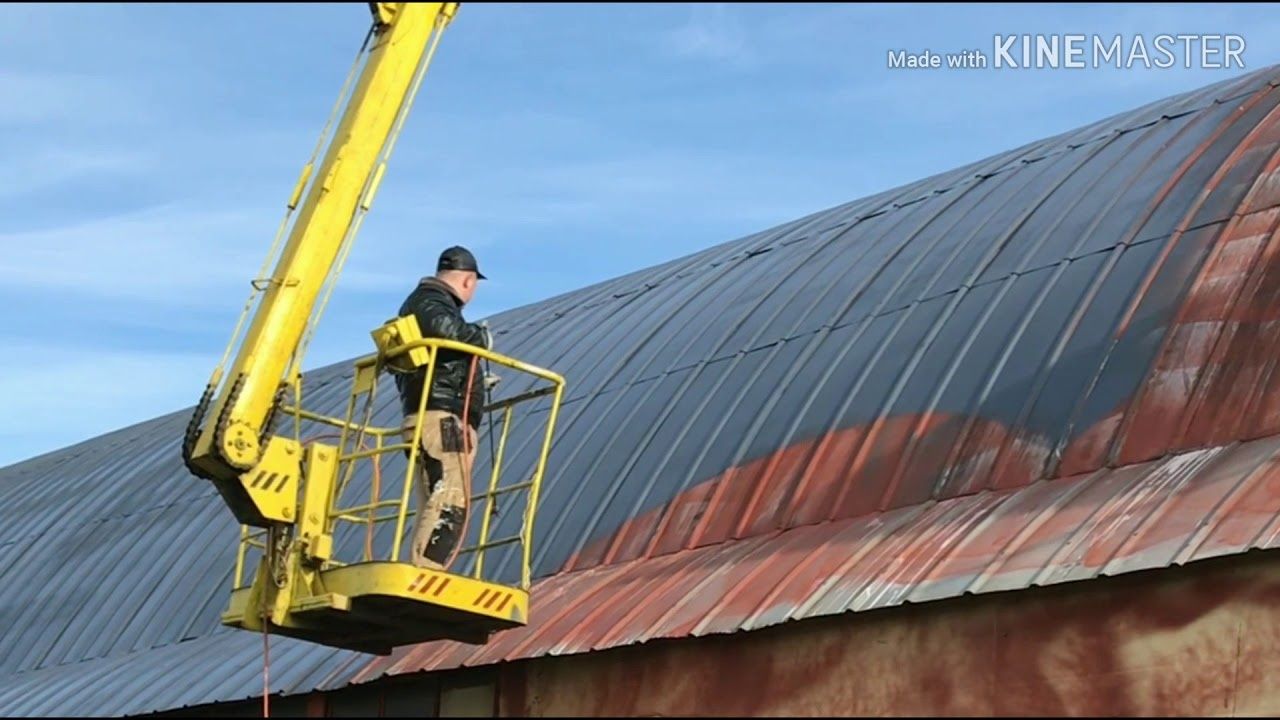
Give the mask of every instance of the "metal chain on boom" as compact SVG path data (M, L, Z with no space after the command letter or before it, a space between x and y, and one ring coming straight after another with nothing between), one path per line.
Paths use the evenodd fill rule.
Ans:
M235 380L229 391L228 400L223 406L223 410L217 419L214 431L214 441L217 447L222 448L226 432L230 424L230 415L229 410L234 404L243 386L245 379L244 375L240 373Z
M216 388L215 382L211 381L207 385L201 397L188 421L184 434L182 449L182 456L185 466L196 476L205 480L214 480L210 474L193 465L191 461L193 451L199 434L200 424L206 413Z
M255 279L250 282L251 290L220 360L212 372L203 395L193 412L184 435L183 456L188 469L203 479L210 479L207 474L191 465L190 456L210 402L217 388L221 385L225 368L239 340L246 323L258 298L270 285L284 283L282 279L269 278L268 274L279 253L284 238L304 188L311 179L312 170L331 133L345 100L356 77L374 31L372 26L363 41L341 90L308 161L305 165L297 186L286 207L286 211L277 229L274 239L261 268ZM270 416L266 425L270 426Z

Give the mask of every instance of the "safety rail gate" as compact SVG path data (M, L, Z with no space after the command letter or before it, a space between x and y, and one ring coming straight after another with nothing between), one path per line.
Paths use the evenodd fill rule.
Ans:
M559 374L483 348L445 339L421 337L412 315L392 320L372 333L379 352L357 360L344 418L331 417L288 404L281 409L294 418L294 435L311 467L305 472L294 524L263 529L242 525L235 565L231 603L222 618L223 624L300 638L333 646L387 655L395 646L445 638L480 644L493 632L527 623L535 514L565 383ZM468 519L479 517L478 539L470 545L465 532L449 566L442 570L418 567L404 559L409 519L422 509L410 508L418 464L422 462L421 431L428 392L422 393L410 442L403 439L404 427L372 425L379 380L388 372L411 372L425 367L424 389L431 386L437 357L443 349L471 354L476 383L484 380L477 366L481 359L533 377L533 388L482 407L489 419L501 412L501 431L484 492L475 493L475 477L467 477ZM516 408L545 397L552 398L531 473L516 473L521 482L502 484L504 458ZM518 544L521 577L515 585L486 577L486 552ZM491 538L493 510L500 497L523 496L519 532L506 537ZM362 552L355 558L331 558L340 522L365 529ZM349 505L340 503L362 461L372 465L368 501ZM390 453L406 462L397 494L385 499L380 462ZM337 447L301 437L304 421L336 430ZM395 523L389 552L380 557L374 543L377 528ZM474 555L472 569L464 574L451 570L467 555ZM257 574L246 578L250 552L260 553ZM354 418L363 399L364 417Z

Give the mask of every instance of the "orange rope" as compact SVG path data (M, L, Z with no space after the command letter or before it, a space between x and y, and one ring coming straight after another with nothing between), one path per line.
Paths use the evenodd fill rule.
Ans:
M269 646L268 619L267 614L264 610L263 625L264 670L263 718L270 718L269 695L269 670L270 663L269 654Z
M269 645L269 630L270 614L265 605L262 609L262 627L264 668L263 673L263 718L270 718L270 706L269 699L270 693L269 670L270 666ZM275 527L268 527L264 545L264 560L267 564L268 571L274 580L274 571L271 561L274 556L273 550L275 542Z

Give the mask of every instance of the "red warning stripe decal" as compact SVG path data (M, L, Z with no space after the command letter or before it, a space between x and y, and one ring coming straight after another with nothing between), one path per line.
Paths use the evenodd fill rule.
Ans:
M440 576L423 573L418 575L408 588L408 592L414 592L425 595L429 592ZM448 583L447 577L445 581L438 587L435 594L438 595L440 590Z
M439 578L439 576L431 575L425 585L418 591L422 594L426 595Z
M505 608L512 598L514 594L488 589L484 589L473 601L472 606L480 606L483 602L483 609L488 610L493 608L495 612L500 612ZM496 608L494 608L494 603L498 603ZM500 598L502 602L498 602Z

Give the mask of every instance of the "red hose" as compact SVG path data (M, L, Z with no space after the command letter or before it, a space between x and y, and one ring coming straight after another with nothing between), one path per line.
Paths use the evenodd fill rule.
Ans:
M472 355L467 383L465 387L465 394L462 421L462 429L464 440L464 458L466 462L466 476L463 489L464 513L464 522L460 533L448 560L444 565L446 570L452 565L462 545L465 540L470 518L470 497L472 466L470 459L471 447L470 437L469 412L472 385L479 357Z

